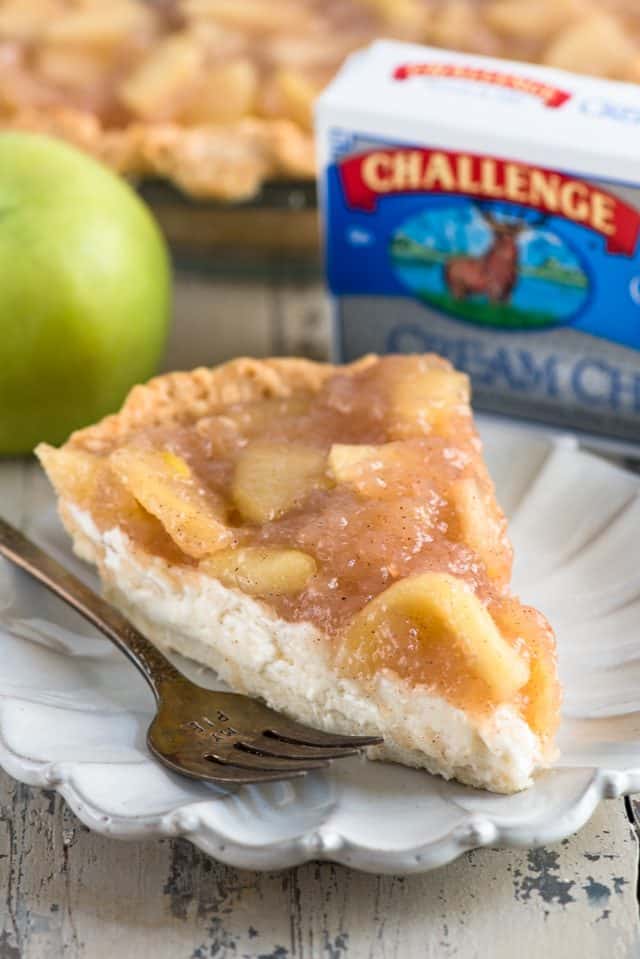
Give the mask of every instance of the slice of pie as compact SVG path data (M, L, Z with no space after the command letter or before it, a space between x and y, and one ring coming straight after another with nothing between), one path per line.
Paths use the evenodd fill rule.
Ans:
M531 784L533 773L553 758L560 697L553 632L542 615L510 595L511 549L471 416L467 378L437 356L366 358L345 367L294 359L237 360L220 367L163 376L133 390L119 413L74 434L60 450L42 444L37 452L60 498L60 514L80 556L98 565L107 596L156 642L213 668L234 690L259 697L298 720L330 731L381 734L386 741L376 755L499 792L513 792Z

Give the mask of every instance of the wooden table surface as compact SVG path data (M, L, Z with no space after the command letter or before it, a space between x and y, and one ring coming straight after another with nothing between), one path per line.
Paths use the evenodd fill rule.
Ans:
M16 783L0 770L0 959L253 959L503 959L640 958L640 924L638 908L638 833L631 801L606 801L579 834L552 847L533 850L480 850L434 872L409 878L369 876L325 862L276 873L242 872L212 861L186 841L124 842L89 833L54 793ZM183 367L215 362L241 352L260 354L291 352L322 356L326 348L326 310L318 284L301 284L280 275L277 281L210 284L196 275L181 278L175 299L179 323L175 326L168 366ZM22 503L22 518L28 515L28 499ZM12 467L0 465L0 498L3 472Z

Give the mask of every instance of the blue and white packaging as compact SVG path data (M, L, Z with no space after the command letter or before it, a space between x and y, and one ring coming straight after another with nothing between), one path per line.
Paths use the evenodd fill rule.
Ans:
M627 439L640 439L640 90L636 87L534 66L383 40L351 57L317 102L316 126L327 279L334 303L336 354L345 362L366 353L436 351L470 374L478 406Z

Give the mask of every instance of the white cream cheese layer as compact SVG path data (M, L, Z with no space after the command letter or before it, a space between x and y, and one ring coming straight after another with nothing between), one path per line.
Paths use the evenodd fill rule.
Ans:
M392 760L498 792L509 793L531 786L532 774L542 764L539 739L512 706L501 706L480 722L426 688L414 688L390 671L381 672L371 684L339 677L329 660L329 643L312 623L291 623L276 616L268 606L197 571L171 568L164 561L137 554L134 545L117 527L101 534L88 514L67 503L61 509L79 555L98 564L107 597L161 648L174 650L213 669L234 690L264 699L269 705L302 722L330 731L358 734L381 734L385 745L369 751L371 757Z

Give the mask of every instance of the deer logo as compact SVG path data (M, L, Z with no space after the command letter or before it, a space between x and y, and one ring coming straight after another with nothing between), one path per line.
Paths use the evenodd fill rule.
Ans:
M444 268L445 282L454 299L462 300L474 294L483 294L493 303L507 303L518 278L519 253L517 239L520 234L544 221L544 215L534 222L521 219L507 221L498 219L489 211L476 207L477 211L491 230L492 242L484 254L477 256L453 256L448 259Z

